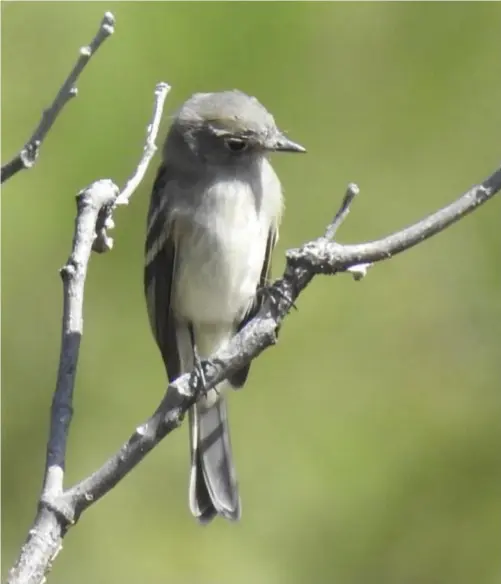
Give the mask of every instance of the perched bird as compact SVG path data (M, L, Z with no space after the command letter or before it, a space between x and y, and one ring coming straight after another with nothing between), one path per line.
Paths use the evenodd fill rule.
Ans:
M271 152L305 152L304 148L288 139L277 127L272 116L255 97L234 90L215 93L197 93L187 100L174 117L163 148L163 158L153 186L147 222L144 281L150 323L170 380L193 369L227 343L259 309L258 289L266 284L270 272L271 254L276 243L283 204L281 184L268 159ZM189 505L192 513L201 522L210 521L217 513L231 520L240 519L241 507L231 450L224 390L227 385L239 389L246 380L250 366L245 366L190 408L191 467L189 491Z

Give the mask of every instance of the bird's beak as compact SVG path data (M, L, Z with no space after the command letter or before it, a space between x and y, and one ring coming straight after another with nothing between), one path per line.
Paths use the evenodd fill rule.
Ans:
M271 151L286 152L305 153L306 149L301 145L290 140L282 133L278 132L276 135L269 139L268 143L266 144L266 148Z

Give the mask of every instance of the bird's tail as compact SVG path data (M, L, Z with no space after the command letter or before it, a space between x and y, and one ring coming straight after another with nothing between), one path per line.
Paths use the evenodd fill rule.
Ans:
M227 410L225 398L221 394L210 407L203 398L189 410L189 417L191 452L191 467L189 491L189 503L192 514L202 523L209 522L215 515L219 514L230 520L236 520L240 519L241 509L237 481L232 459L232 454L227 416Z

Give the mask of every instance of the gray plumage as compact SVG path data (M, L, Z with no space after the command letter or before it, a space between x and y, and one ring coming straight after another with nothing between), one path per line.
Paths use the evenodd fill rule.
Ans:
M256 290L267 283L271 262L271 253L277 240L282 207L281 185L268 160L271 151L305 152L303 148L287 139L276 127L273 117L255 98L236 90L217 93L194 94L180 109L174 118L163 149L163 159L153 187L148 218L145 255L145 291L151 325L171 381L194 367L194 350L201 359L208 358L230 340L260 306ZM236 476L232 460L224 392L227 386L242 387L249 370L248 365L211 391L190 410L191 467L189 501L191 511L202 522L210 520L218 513L231 520L240 518L240 501Z

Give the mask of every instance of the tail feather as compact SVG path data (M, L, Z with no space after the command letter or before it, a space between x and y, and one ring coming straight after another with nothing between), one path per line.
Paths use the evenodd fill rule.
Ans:
M203 400L190 409L189 416L191 447L191 467L189 497L190 508L194 516L201 522L209 522L217 513L231 520L239 520L241 511L236 474L233 464L225 398L221 397L208 409Z

